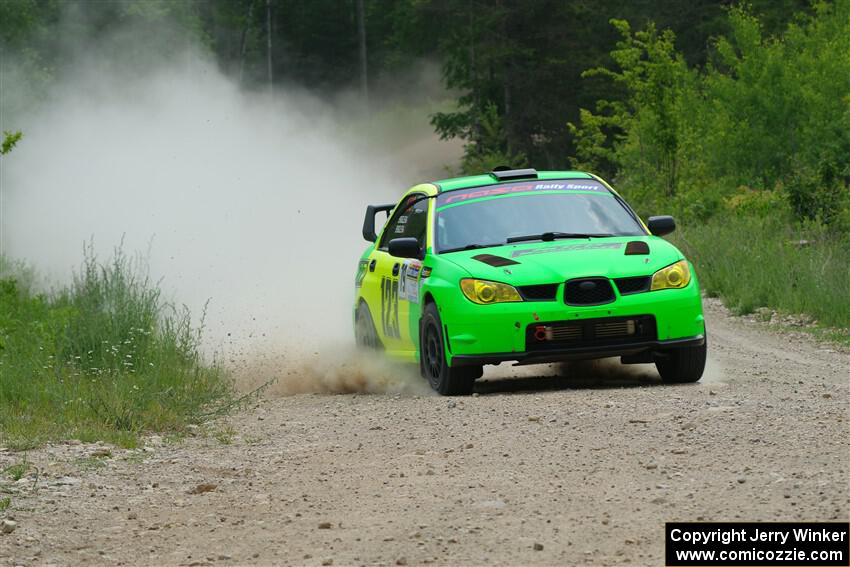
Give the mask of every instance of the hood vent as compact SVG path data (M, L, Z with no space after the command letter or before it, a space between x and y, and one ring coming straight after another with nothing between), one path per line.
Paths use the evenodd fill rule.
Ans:
M647 243L643 241L630 241L627 245L625 251L625 255L648 255L650 252L649 247Z
M494 255L488 254L480 254L472 257L474 259L494 267L500 267L519 264L519 262L506 258Z

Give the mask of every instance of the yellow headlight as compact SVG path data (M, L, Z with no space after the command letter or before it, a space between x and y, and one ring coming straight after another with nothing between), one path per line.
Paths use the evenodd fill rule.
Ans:
M473 279L462 279L460 283L463 293L469 300L479 304L488 304L504 302L519 302L523 301L517 290L512 286L502 283Z
M686 287L690 281L691 275L687 260L681 260L656 272L652 277L651 290L672 289L676 289Z

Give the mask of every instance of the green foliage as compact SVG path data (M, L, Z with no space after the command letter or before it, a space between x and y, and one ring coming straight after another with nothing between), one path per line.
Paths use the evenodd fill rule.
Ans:
M196 423L232 402L231 384L221 368L204 362L200 352L200 330L193 327L189 313L162 302L159 290L118 250L110 263L100 265L90 251L73 285L49 295L33 293L5 270L0 281L0 404L0 444L21 448L56 439L73 438L89 441L104 439L127 446L135 445L137 435L144 430L180 431L189 423Z
M653 24L635 33L625 21L611 21L622 37L610 55L615 66L591 69L584 76L605 78L625 96L600 100L593 111L582 109L579 122L568 125L576 140L576 160L579 166L603 172L615 179L621 191L644 213L672 212L683 218L681 233L676 238L697 266L703 287L743 313L765 306L793 313L809 313L828 326L850 327L850 272L848 238L850 227L850 122L850 0L814 4L811 14L801 14L778 36L768 36L761 21L747 9L733 7L728 13L728 34L717 39L704 69L691 68L677 48L671 31L658 32Z
M721 218L719 215L704 224L692 225L681 230L675 239L696 266L701 286L710 295L720 296L728 306L742 313L750 313L761 307L771 307L790 314L806 313L815 317L819 323L833 327L850 328L850 262L850 240L812 223L797 227L790 226L781 216L734 215Z
M674 46L674 34L668 30L658 33L653 23L644 30L633 33L628 23L621 20L612 20L612 24L623 36L610 55L621 71L612 71L606 68L597 68L584 72L583 77L605 76L629 95L622 101L601 101L596 105L600 113L595 115L585 110L581 113L581 126L569 124L570 130L575 135L581 165L591 170L611 173L624 169L638 186L651 185L667 197L675 196L679 182L680 164L684 157L682 153L687 98L682 93L693 86L693 74Z
M512 152L506 138L501 118L495 105L490 103L484 110L479 123L479 132L476 143L471 142L467 144L464 157L461 164L461 174L472 174L491 171L497 166L522 167L527 166L527 158L521 152ZM437 114L435 120L442 115Z
M579 123L569 125L576 138L577 162L616 177L622 190L644 208L666 206L697 220L704 220L721 209L722 202L741 187L784 194L797 220L816 220L840 228L847 213L850 166L850 1L840 0L833 4L817 3L812 16L802 16L778 37L767 37L759 20L745 9L733 8L729 13L729 35L715 41L715 58L700 72L689 68L675 46L672 31L657 32L653 25L634 33L624 21L612 21L623 37L611 55L617 69L595 68L585 75L607 77L627 94L623 100L601 100L594 112L583 110Z
M32 466L28 461L25 460L21 462L7 467L3 469L2 474L7 476L16 482L25 476Z
M678 45L688 62L705 61L707 38L724 30L726 24L721 3L705 0L696 0L685 3L673 0L625 3L613 0L576 0L569 2L485 2L481 0L418 0L413 14L425 29L433 29L443 66L444 84L457 94L457 110L435 117L434 124L438 132L445 137L459 137L467 142L467 155L505 151L499 147L490 147L482 136L482 121L489 105L496 105L510 153L523 154L536 168L568 168L567 156L574 154L576 140L563 123L579 121L580 107L589 108L597 100L622 101L624 92L598 77L582 79L582 71L608 64L610 47L617 40L617 32L607 23L612 14L644 26L650 16L664 18L658 23L680 32ZM778 19L785 18L785 6Z
M22 133L19 131L13 132L7 131L3 131L3 140L0 146L0 155L4 155L9 153L16 145L22 138Z
M378 108L390 90L409 94L415 82L408 80L417 61L438 61L443 71L443 85L456 100L455 109L444 112L433 121L440 135L461 138L466 144L469 166L491 153L499 157L526 156L528 162L540 168L567 168L569 155L584 154L564 122L585 123L579 108L592 108L596 100L623 101L625 94L598 77L581 79L582 71L608 64L610 50L619 33L607 23L612 16L641 28L654 18L659 28L676 32L676 46L689 65L705 63L709 59L708 38L729 32L724 3L713 0L653 0L625 3L619 0L589 0L517 2L474 0L148 0L4 0L0 2L0 47L3 51L7 87L0 100L7 116L21 115L19 111L50 92L51 85L80 53L98 51L98 61L117 73L144 73L151 65L170 60L187 45L201 46L226 72L247 87L267 87L269 58L275 84L304 86L320 96L332 98L360 80L357 5L361 1L365 10L365 37L372 108ZM809 10L808 0L748 0L771 34L785 26L796 12ZM487 143L484 120L494 104L503 130L495 147ZM675 177L680 164L670 164L666 175ZM671 131L658 133L670 141Z

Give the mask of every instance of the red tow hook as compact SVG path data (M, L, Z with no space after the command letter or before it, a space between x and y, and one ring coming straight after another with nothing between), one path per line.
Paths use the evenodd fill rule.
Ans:
M546 326L540 325L535 326L534 337L537 341L543 341L547 340L547 330Z

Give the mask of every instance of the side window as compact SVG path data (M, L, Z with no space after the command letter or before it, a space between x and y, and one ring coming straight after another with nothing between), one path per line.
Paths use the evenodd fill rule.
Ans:
M380 244L380 249L386 249L390 240L394 238L411 237L417 238L421 244L425 244L425 239L427 223L427 216L430 199L424 198L418 201L414 201L425 195L409 195L404 204L400 206L394 215L389 221L383 233Z

